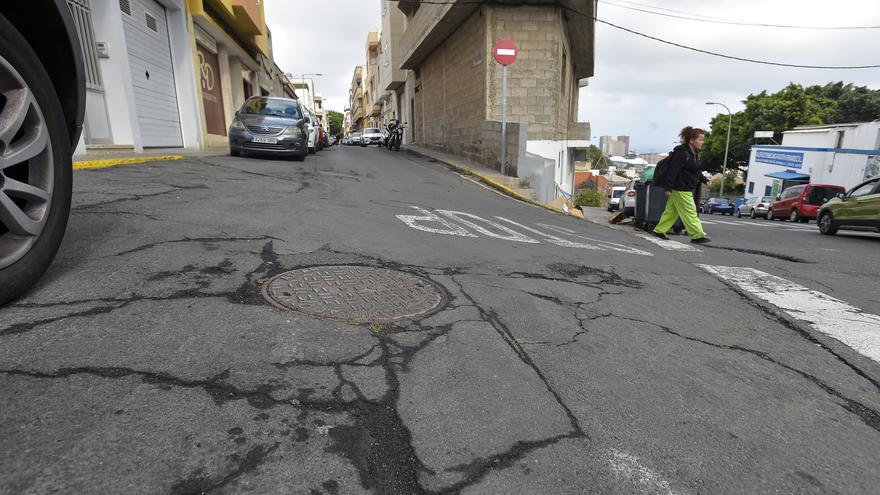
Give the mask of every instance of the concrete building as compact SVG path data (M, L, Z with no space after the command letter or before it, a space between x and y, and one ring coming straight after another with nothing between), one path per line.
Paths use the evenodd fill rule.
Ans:
M358 131L364 128L364 120L367 114L366 109L366 101L363 78L364 70L364 66L356 66L353 73L350 92L350 131Z
M600 149L605 156L619 156L626 157L629 153L629 136L620 136L616 139L614 139L610 136L600 136Z
M405 70L400 69L400 42L405 28L406 18L402 11L396 7L395 2L383 0L381 4L381 11L382 29L380 35L380 88L384 93L382 116L384 124L395 118L406 122L404 99L404 87L407 75ZM404 143L408 142L404 136Z
M380 41L378 32L370 32L367 36L367 40L365 46L365 55L364 92L365 100L364 104L365 112L365 127L378 127L381 119L381 103L380 98L384 92L380 85L379 54L379 47Z
M807 183L840 185L846 188L851 188L866 179L880 174L880 120L874 122L799 127L783 132L782 145L754 145L751 150L745 196L749 198L755 196L774 196L790 185Z
M202 143L196 73L184 0L68 0L82 44L86 71L87 92L84 131L75 153L82 154L103 148L128 149L139 152L152 147L176 147L199 148Z
M528 170L523 169L523 176L540 180L547 177L547 166L557 187L569 192L573 184L575 151L589 146L590 124L577 122L578 91L593 74L594 4L593 0L563 0L545 5L523 5L519 2L500 1L482 4L469 1L429 4L410 0L397 2L399 10L405 15L404 30L398 47L400 67L407 70L403 104L405 120L409 122L407 141L454 153L500 170L501 66L494 61L492 51L495 40L509 37L519 44L518 60L509 67L508 132L508 172L517 176L521 160L529 160Z
M270 34L266 26L262 0L186 0L190 23L188 32L191 36L198 75L199 113L205 145L226 147L227 143L227 127L245 99L253 95L281 94L283 88L275 87L281 73L272 61Z

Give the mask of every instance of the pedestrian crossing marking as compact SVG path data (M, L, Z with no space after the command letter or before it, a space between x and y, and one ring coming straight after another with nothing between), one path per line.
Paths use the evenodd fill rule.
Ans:
M671 240L665 240L657 238L647 234L636 233L636 236L642 238L659 246L667 250L691 252L702 252L702 250L690 245Z
M875 361L880 362L880 316L868 313L843 301L784 279L753 268L696 264L702 269L729 284L779 308L792 317L809 323L812 328L845 344L857 352Z

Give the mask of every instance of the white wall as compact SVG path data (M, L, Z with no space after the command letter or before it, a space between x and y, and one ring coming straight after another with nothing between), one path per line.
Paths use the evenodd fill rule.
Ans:
M96 40L106 42L109 49L109 58L99 58L105 92L109 123L111 127L114 144L133 146L136 152L143 152L135 111L134 96L121 14L118 0L92 0L91 7Z
M529 140L526 144L526 152L530 154L539 156L549 160L553 160L555 164L555 181L558 186L568 194L572 189L573 170L572 169L574 165L571 161L571 148L583 148L589 146L589 140L571 140L565 141L543 140Z
M189 35L187 18L183 0L156 0L166 8L168 31L172 60L183 144L184 148L199 148L203 147L201 130L198 85L198 81L193 58L193 49Z

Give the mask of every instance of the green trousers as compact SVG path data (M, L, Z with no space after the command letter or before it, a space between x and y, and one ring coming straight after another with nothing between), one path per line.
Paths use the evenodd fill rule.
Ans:
M700 238L705 236L702 226L697 214L694 200L693 193L686 191L672 191L670 197L668 197L665 209L653 232L665 234L673 227L677 217L680 217L688 233L692 239Z

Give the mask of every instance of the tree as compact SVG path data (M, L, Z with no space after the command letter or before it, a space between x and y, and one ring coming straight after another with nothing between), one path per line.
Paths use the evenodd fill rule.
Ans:
M342 133L343 129L343 121L344 117L342 113L336 111L330 110L328 114L330 123L330 135L338 135Z
M742 169L747 166L754 130L773 130L775 142L781 142L782 132L798 126L872 121L880 118L880 91L838 82L806 87L793 83L776 93L770 94L765 91L749 95L743 102L747 108L732 115L728 169ZM716 115L710 122L710 129L700 156L704 168L711 173L721 172L728 124L728 114L724 112Z

